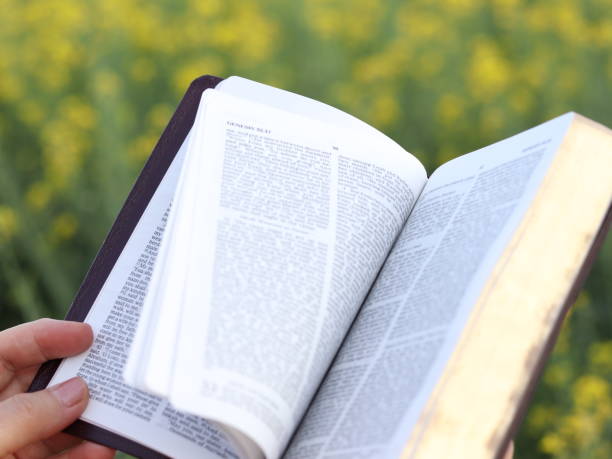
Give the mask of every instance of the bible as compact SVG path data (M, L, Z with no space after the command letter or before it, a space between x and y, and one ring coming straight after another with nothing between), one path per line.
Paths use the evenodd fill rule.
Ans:
M93 346L82 355L43 364L31 386L34 391L78 375L87 380L91 399L85 414L66 431L140 457L278 458L369 457L500 457L511 439L567 309L571 305L609 226L612 197L612 131L575 113L567 113L521 133L443 164L428 177L417 159L374 128L341 111L302 96L237 77L222 79L206 76L193 81L141 173L77 293L66 319L90 322L95 334Z

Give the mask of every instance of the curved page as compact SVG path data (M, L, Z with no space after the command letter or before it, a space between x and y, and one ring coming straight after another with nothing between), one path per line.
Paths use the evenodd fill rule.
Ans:
M196 213L177 214L175 224L191 228L191 237L178 241L177 249L186 255L187 275L183 289L176 296L183 295L182 316L170 395L173 406L235 427L257 442L268 458L280 455L306 408L426 180L422 166L413 157L361 132L334 127L320 122L209 90L205 122L196 126L195 138L204 141L191 143L189 154L206 155L200 170L190 171L200 177L193 189L185 188L183 192L197 195Z

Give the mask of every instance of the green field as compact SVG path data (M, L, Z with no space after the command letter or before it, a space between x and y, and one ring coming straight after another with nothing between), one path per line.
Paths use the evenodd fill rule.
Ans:
M201 74L239 75L290 90L336 105L379 128L421 159L430 171L443 161L484 146L572 109L612 127L612 1L528 0L409 0L296 0L290 1L152 0L0 0L0 319L2 328L43 316L62 317L138 173L190 81ZM517 440L517 458L606 458L612 456L612 242L609 238L563 330Z

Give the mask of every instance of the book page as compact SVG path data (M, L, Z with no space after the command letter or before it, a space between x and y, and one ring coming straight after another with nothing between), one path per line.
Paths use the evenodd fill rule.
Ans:
M332 106L304 96L237 76L232 76L219 83L215 89L234 96L283 110L317 120L321 122L367 134L384 144L390 150L394 150L403 155L404 149L394 141L370 125L347 113Z
M419 458L448 457L460 451L462 456L476 459L501 458L518 427L533 387L550 352L564 316L576 297L612 220L612 130L575 114L533 200L482 289L444 371L404 446L402 457Z
M129 384L157 395L168 394L175 361L176 342L180 302L173 292L180 290L180 284L185 277L185 265L183 261L190 250L190 244L181 244L180 248L170 241L174 240L189 241L189 229L193 224L187 212L181 212L184 216L183 223L175 235L173 214L177 212L176 207L170 214L170 219L166 233L172 234L162 242L161 252L164 259L154 271L152 285L160 291L150 290L145 301L144 314L139 323L135 341L131 350L125 376ZM215 90L246 100L262 103L268 106L313 119L332 126L364 132L370 137L375 138L382 148L397 155L403 156L407 153L388 137L356 118L324 103L293 93L239 77L232 76L219 83ZM195 166L197 160L199 165L206 164L206 154L190 157L183 171L205 166ZM182 193L184 198L180 199L176 206L183 206L188 201L192 201L195 193ZM199 180L195 174L185 174L186 180ZM421 166L412 158L414 168L423 170ZM201 124L202 113L199 113L195 125ZM168 258L165 257L165 252L169 252ZM172 244L172 249L166 248Z
M441 374L477 298L493 267L530 204L573 116L568 114L511 138L445 164L432 175L394 247L332 367L291 443L287 456L292 458L321 457L398 457L423 407Z
M149 337L160 313L156 300L161 297L160 282L165 273L163 267L166 265L169 243L175 237L175 228L173 224L175 212L172 211L172 200L169 205L162 237L159 246L151 276L147 286L146 293L138 320L135 334L129 347L129 355L123 370L124 381L131 386L159 395L155 388L148 387L143 380L143 371L153 352L149 352L151 344ZM183 156L180 160L181 167L176 182L174 196L182 186L185 179L185 172L190 166L184 158L186 147L180 152ZM191 130L185 139L184 143L187 147L191 139Z
M90 401L81 419L147 446L169 456L174 456L180 451L180 457L191 458L213 457L234 458L240 455L239 450L218 426L203 419L177 411L167 401L128 386L123 382L122 371L140 314L146 291L162 238L170 206L186 149L185 141L157 189L84 321L92 326L94 333L94 343L88 351L77 356L64 359L49 384L56 384L78 375L85 379L89 387Z
M124 370L125 381L132 386L160 396L168 392L174 357L174 345L179 324L181 298L175 296L176 286L185 276L186 265L175 261L186 255L176 251L176 241L189 237L191 227L184 225L178 227L174 224L176 213L182 210L184 214L192 211L195 205L195 194L182 194L182 198L173 200L174 207L169 213L165 236L161 242L160 251L143 306L143 313L138 323L135 339L130 348L128 361ZM183 161L175 193L175 197L181 194L181 190L189 185L187 182L200 179L196 175L187 173L203 160L203 155L186 156ZM205 115L205 103L197 112L194 125L200 123ZM185 141L187 146L194 140L191 133ZM157 323L163 323L165 327L158 327ZM187 250L189 245L183 245Z
M195 215L177 215L176 224L192 227L192 238L178 243L189 245L183 311L170 397L174 406L235 427L257 442L268 458L278 457L295 428L381 266L426 180L422 166L409 153L396 154L370 137L209 90L214 97L208 96L207 116L202 126L204 143L192 145L208 158L202 165L196 189L183 191L199 196Z

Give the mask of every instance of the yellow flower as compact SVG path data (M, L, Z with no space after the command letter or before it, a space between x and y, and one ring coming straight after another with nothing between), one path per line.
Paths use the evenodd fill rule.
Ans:
M577 410L587 410L594 411L603 410L607 411L606 406L610 406L612 401L610 394L610 383L597 375L591 374L587 374L579 378L574 385L573 390L573 397Z
M554 13L553 20L555 23L559 36L565 38L567 44L577 44L585 41L588 36L585 23L582 15L582 11L575 2L564 2L564 4L558 7L553 9Z
M67 185L70 178L79 168L91 141L78 127L63 117L50 121L44 125L41 131L41 140L43 144L43 163L49 184L57 188L61 188Z
M40 210L46 206L50 200L52 196L51 190L47 183L41 182L37 182L30 187L26 194L25 198L28 205L35 210Z
M443 94L438 103L438 115L442 122L448 124L454 123L461 117L465 110L465 102L463 98L451 93Z
M131 144L128 150L128 154L130 158L139 163L143 160L149 157L153 149L159 138L159 134L148 134L136 138Z
M385 13L378 0L310 0L305 3L305 17L307 22L319 37L326 39L335 39L342 40L350 46L354 46L371 40L372 31L376 30Z
M553 363L548 366L544 375L544 381L548 384L557 387L563 386L569 382L572 375L570 368L566 365L562 363Z
M107 70L101 71L95 74L93 78L93 86L95 91L102 97L107 97L116 95L120 87L120 78L113 72Z
M67 213L63 213L56 217L53 221L51 228L51 232L50 237L52 241L57 242L71 238L75 233L78 226L78 223L76 219L73 215Z
M516 8L521 5L521 0L494 0L494 4L496 8Z
M155 67L153 63L150 59L138 58L133 63L130 69L130 73L133 79L138 82L143 83L147 82L151 80L155 74Z
M558 410L557 410L550 406L542 405L534 405L530 410L527 420L530 430L541 430L546 428L553 424L558 418Z
M520 114L523 114L529 111L533 105L533 99L529 91L524 88L518 88L509 95L509 102L514 111Z
M503 110L497 105L491 105L493 106L488 106L482 109L480 122L481 122L482 129L485 134L493 136L497 132L504 126L505 118L505 114Z
M449 24L445 23L444 18L439 12L428 9L418 9L407 3L407 6L398 12L396 21L398 30L402 31L405 35L407 40L414 41L418 43L430 43L442 36L447 39L451 38L452 30L449 30Z
M18 219L17 214L13 208L4 205L0 205L0 243L3 243L11 239L16 232L18 228Z
M441 53L436 50L430 50L419 57L417 64L413 70L413 71L421 80L427 80L439 74L444 64L444 59Z
M24 87L22 83L18 77L9 73L0 74L0 101L4 100L5 101L15 102L16 101L23 97L24 91Z
M45 112L41 105L38 101L26 99L21 102L18 106L18 114L21 120L30 125L35 125L41 122L44 118Z
M385 127L397 120L400 110L397 99L393 94L387 93L376 95L370 110L370 117L374 125L380 129Z
M505 91L512 80L512 74L513 72L509 63L504 57L496 43L490 40L480 38L475 41L469 63L468 68L468 81L470 85L470 91L473 97L482 102L489 102L495 97Z
M567 449L567 444L564 438L563 438L557 433L549 433L544 436L540 442L540 448L543 452L554 455L560 455L564 453Z
M168 123L174 111L172 107L166 104L156 104L150 111L148 115L148 119L150 124L155 130L159 130L161 136L161 131Z
M612 375L612 340L593 343L589 349L589 359L593 366L600 369L603 372Z
M207 74L214 75L223 75L224 71L224 64L220 58L212 56L206 56L187 63L181 66L176 72L174 76L174 84L176 91L180 94L184 93L187 88L192 81L199 76Z
M442 2L442 9L450 11L455 15L465 15L471 13L476 9L481 6L482 6L482 2L477 0L445 0Z
M60 115L70 123L81 129L91 129L95 124L96 120L96 116L95 112L90 105L89 105L75 96L70 96L65 99L62 102L59 109Z
M220 0L208 0L204 1L200 0L189 0L188 9L205 18L210 18L216 16L221 11L223 2Z
M551 21L550 20L551 12L549 7L542 3L533 3L526 11L524 17L529 30L534 31L541 31L546 30L550 28Z
M357 61L354 67L353 76L355 80L379 86L385 81L398 77L403 70L409 59L408 52L395 46L393 46L380 53L369 56Z
M594 25L592 29L590 29L593 40L596 46L609 49L612 45L612 19L605 18L598 24Z

